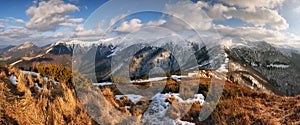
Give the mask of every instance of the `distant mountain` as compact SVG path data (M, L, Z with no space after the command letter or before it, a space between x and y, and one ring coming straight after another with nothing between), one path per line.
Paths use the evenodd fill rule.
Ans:
M33 57L35 56L42 51L42 49L30 42L27 42L23 44L18 46L10 46L6 48L2 49L2 51L0 57L0 61L3 63L14 63L12 62L22 59L20 58L29 57Z
M12 45L0 45L0 49L6 49L4 48L15 47Z
M31 69L29 68L35 65L47 64L51 63L50 64L64 65L63 66L71 67L72 64L71 64L73 49L68 46L67 47L65 43L58 43L47 46L39 48L42 50L39 53L34 56L33 56L30 58L23 58L14 62L9 65L13 66L12 65L16 67L21 67L25 69Z

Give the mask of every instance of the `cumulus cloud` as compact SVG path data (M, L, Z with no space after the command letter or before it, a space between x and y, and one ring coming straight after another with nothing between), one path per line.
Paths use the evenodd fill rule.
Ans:
M194 30L192 29L201 30L206 30L211 28L212 23L212 19L209 18L202 8L202 7L209 6L205 3L200 1L195 4L195 3L188 1L181 1L177 3L170 5L166 5L166 12L172 16L165 25L168 28L174 30Z
M225 13L229 15L240 19L248 23L251 23L256 26L261 27L266 27L264 26L269 25L273 28L277 30L283 30L288 28L289 26L289 25L285 19L281 16L280 16L276 10L273 10L265 8L257 8L253 10L255 11L243 10L230 10Z
M223 20L228 18L232 18L233 17L229 15L225 15L224 13L229 11L230 10L237 10L233 7L228 7L223 5L223 4L218 3L212 6L206 6L206 8L208 8L207 12L208 16L215 20Z
M290 39L286 37L286 34L284 34L278 31L271 30L265 29L267 28L249 27L241 27L235 28L227 26L219 25L218 25L215 27L221 35L225 37L236 38L242 38L251 41L265 41L274 42L283 41L288 39Z
M75 31L70 34L71 38L76 39L86 40L89 41L94 40L101 38L105 35L106 35L106 33L102 28L102 27L104 23L104 21L100 21L97 26L98 27L96 27L92 29L85 29L83 25L82 24L78 25L77 26L74 30Z
M131 21L126 21L122 23L121 24L120 26L116 27L114 31L116 32L123 33L129 33L138 31L145 27L152 26L160 26L166 23L168 21L161 19L157 21L150 21L144 24L141 23L143 22L139 19L135 18L133 19L129 20Z
M138 30L144 25L140 23L143 22L139 19L135 19L137 18L133 19L132 20L123 22L120 26L115 29L116 32L127 33L138 31Z
M230 5L231 6L237 6L245 8L248 8L253 10L258 7L261 8L261 7L264 8L274 8L278 6L282 5L285 0L220 0Z
M72 12L79 11L79 8L76 6L71 4L67 4L60 0L49 0L48 2L44 1L42 1L37 5L39 6L31 6L26 12L26 14L30 17L30 21L26 23L26 27L30 29L33 29L39 31L54 31L60 27L62 25L61 24L69 22L75 20L69 19L70 18L66 15Z
M269 26L274 29L279 30L283 30L288 29L289 25L286 20L282 17L274 7L279 6L281 5L283 1L281 0L268 0L262 1L258 0L250 1L227 0L223 0L223 1L232 6L226 6L220 3L215 4L208 7L206 7L208 11L207 12L209 16L215 20L221 20L233 18L237 18L243 20L244 22L252 24L257 27L264 27Z

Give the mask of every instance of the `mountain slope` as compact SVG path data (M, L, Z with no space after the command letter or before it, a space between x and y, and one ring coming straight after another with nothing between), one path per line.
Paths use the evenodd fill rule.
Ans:
M290 96L300 94L300 77L299 60L297 60L297 54L293 54L292 57L285 55L271 45L264 42L258 42L252 43L248 42L247 46L237 46L228 50L228 52L234 60L238 61L245 66L255 70L255 72L249 72L253 74L257 74L262 77L263 77L273 86L286 95Z

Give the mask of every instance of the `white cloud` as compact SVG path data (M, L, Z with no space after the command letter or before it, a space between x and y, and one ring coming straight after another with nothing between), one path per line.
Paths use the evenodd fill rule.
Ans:
M131 19L130 21L126 21L122 23L121 24L120 26L116 27L114 31L116 32L125 33L129 33L138 31L144 28L149 26L156 27L156 26L158 27L166 23L167 21L162 19L155 21L150 21L144 24L141 23L143 22L139 19L135 18L136 19Z
M300 6L295 8L292 10L296 13L300 14Z
M65 34L62 32L57 32L53 34L53 37L65 37Z
M165 20L161 19L157 21L150 21L145 25L152 26L157 26L165 24L167 21Z
M76 39L80 39L89 40L92 38L93 39L101 37L103 37L106 33L102 28L103 23L104 25L104 21L100 21L97 26L96 28L92 29L85 29L83 25L82 24L78 25L77 26L74 30L74 31L75 32L71 33L71 37Z
M54 43L60 41L67 41L71 40L67 37L69 33L65 32L57 32L49 34L40 33L40 32L31 31L23 27L10 27L10 28L4 31L5 32L0 32L0 45L16 45L24 43L25 41L29 41L34 43L38 45L46 45L50 43Z
M285 0L220 0L232 6L238 6L240 7L252 9L252 10L258 7L261 8L274 8L278 6L281 6Z
M115 17L111 19L108 25L108 28L106 29L111 30L112 26L118 21L125 18L127 15L126 14L122 14L120 15Z
M101 36L105 35L105 32L102 30L79 30L81 31L74 32L72 35L73 38L78 37L90 37L97 36Z
M0 44L4 44L8 45L13 44L18 44L23 43L28 40L25 39L32 35L32 32L23 27L20 27L12 26L10 27L9 28L5 30L0 28L0 42L1 42Z
M33 33L25 28L21 27L12 26L13 27L11 27L7 30L2 31L4 32L0 32L0 35L3 36L10 38L16 38L20 39L26 37L27 37Z
M68 22L75 23L80 23L84 21L84 19L82 18L72 18L68 19Z
M285 19L281 16L280 16L276 10L273 10L265 8L255 8L254 11L249 11L248 9L242 10L230 10L225 13L225 15L232 16L240 19L248 23L251 23L256 26L260 27L264 27L268 25L277 30L283 30L288 28L289 26L289 25Z
M212 22L212 18L211 20L201 8L207 6L207 4L203 2L199 1L196 4L192 2L188 1L181 1L173 5L166 5L166 12L172 16L170 20L165 24L166 27L175 30L194 30L192 29L199 30L206 30L211 28Z
M234 17L240 19L245 22L248 23L252 24L257 27L264 27L269 26L274 29L279 30L283 30L288 29L289 25L286 20L286 19L281 16L276 9L272 9L275 7L281 5L283 1L281 0L276 0L272 1L268 0L262 1L258 0L260 1L253 0L255 1L250 1L244 0L246 1L228 0L224 0L222 1L226 2L230 5L232 5L232 7L224 6L223 4L219 3L205 7L209 10L207 12L209 16L215 20L220 20L229 19Z
M16 19L15 22L23 24L25 24L25 21L21 19Z
M223 5L223 4L218 3L213 6L207 7L205 8L209 8L207 12L208 16L214 19L215 20L223 20L227 18L232 18L232 16L226 15L224 15L224 12L228 12L230 10L237 10L233 7L228 7Z
M17 22L16 23L24 24L26 22L22 19L18 19L13 17L8 17L0 19L0 22L7 24L13 23Z
M39 31L53 31L57 29L61 26L62 23L66 23L69 21L69 17L66 15L71 12L79 11L79 8L76 6L71 4L67 4L60 0L51 0L47 2L45 1L41 1L38 6L31 6L26 12L26 14L30 17L30 21L26 23L26 27L30 29L33 29Z
M82 18L69 18L71 19L67 19L65 22L58 24L61 26L75 27L79 25L79 23L83 22L84 19Z
M129 22L127 21L123 22L120 26L115 29L116 32L127 33L138 31L138 30L144 25L140 23L143 22L139 19L135 19L137 18L130 20Z
M4 25L0 23L0 31L3 31L4 29Z
M294 38L296 37L291 37L291 35L287 35L286 33L278 32L280 31L269 30L265 28L251 27L241 27L235 28L227 26L219 25L218 25L215 27L221 35L225 37L236 38L242 38L251 41L265 41L274 43L288 40L288 41Z

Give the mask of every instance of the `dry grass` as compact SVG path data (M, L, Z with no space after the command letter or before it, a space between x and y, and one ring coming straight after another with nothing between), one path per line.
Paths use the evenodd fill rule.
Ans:
M16 75L18 78L18 84L15 86L11 84L7 74L2 72L6 72L1 69L0 82L0 87L1 107L0 124L37 124L94 124L93 120L87 114L84 110L81 104L75 95L75 92L64 84L64 83L57 85L57 88L49 88L50 84L54 83L40 81L39 84L43 85L44 90L40 90L34 89L34 87L31 75L25 75L14 68L13 70L10 70L10 73Z
M211 115L206 121L202 122L196 122L199 124L205 124L209 123L220 124L270 124L274 125L279 124L299 124L300 118L300 96L294 97L286 97L278 96L260 92L253 91L228 82L226 82L225 88L222 96L218 103L217 107Z

